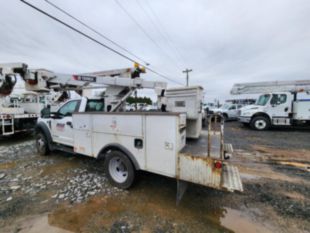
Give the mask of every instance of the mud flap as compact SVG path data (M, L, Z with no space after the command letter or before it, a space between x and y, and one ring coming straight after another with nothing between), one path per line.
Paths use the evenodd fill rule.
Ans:
M238 168L229 164L225 163L224 165L223 163L222 173L221 186L229 191L233 192L234 191L238 191L243 192L243 187L240 176Z
M183 196L186 191L188 186L188 182L180 180L177 180L177 190L176 201L176 205L178 206Z

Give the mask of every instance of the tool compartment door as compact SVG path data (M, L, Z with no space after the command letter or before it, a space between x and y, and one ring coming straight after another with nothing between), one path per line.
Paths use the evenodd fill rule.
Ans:
M94 157L93 153L92 138L92 122L93 124L92 115L90 114L73 114L73 126L74 134L73 132L74 138L74 152L85 155Z
M163 175L171 177L176 177L176 161L177 153L180 147L180 143L177 141L181 139L181 137L179 134L178 119L179 115L164 116L166 115L147 115L146 118L145 128L146 138L146 170L152 172Z

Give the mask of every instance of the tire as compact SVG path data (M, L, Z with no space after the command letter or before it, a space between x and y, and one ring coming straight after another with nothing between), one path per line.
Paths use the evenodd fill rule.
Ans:
M263 116L258 116L253 118L250 124L251 128L257 130L261 131L269 129L271 125L270 122L270 121L267 117Z
M223 118L224 122L228 121L228 119L229 119L227 114L223 114Z
M127 189L132 186L133 183L135 178L135 170L133 165L129 158L123 153L115 150L116 151L111 151L107 156L104 163L104 169L105 173L109 180L111 184L119 188L123 189Z
M46 137L42 132L38 132L36 135L36 148L39 155L43 156L48 155L50 151L48 145L48 143Z

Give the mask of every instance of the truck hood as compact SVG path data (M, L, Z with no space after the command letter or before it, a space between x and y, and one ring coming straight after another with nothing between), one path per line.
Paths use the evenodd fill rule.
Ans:
M227 112L227 110L225 109L220 108L216 108L211 110L215 113L220 113Z
M242 111L253 110L258 109L264 106L256 105L252 104L254 105L248 105L241 108Z
M265 107L266 106L254 105L247 105L249 106L242 107L240 110L240 116L251 116L256 113L259 112L264 111Z

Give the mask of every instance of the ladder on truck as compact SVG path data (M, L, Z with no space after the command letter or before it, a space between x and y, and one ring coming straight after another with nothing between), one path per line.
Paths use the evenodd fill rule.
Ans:
M5 136L14 134L14 116L12 115L2 115L1 118L2 134L3 135Z
M245 94L259 94L263 93L282 92L289 92L293 93L302 92L310 92L310 80L298 80L294 81L276 81L264 82L242 83L234 84L233 88L231 89L231 93L232 95Z

